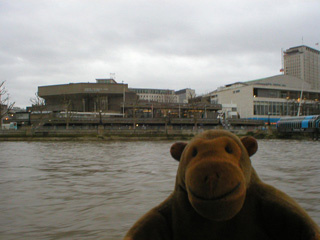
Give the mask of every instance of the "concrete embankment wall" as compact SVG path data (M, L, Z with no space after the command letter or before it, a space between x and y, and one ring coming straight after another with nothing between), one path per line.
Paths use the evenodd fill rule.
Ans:
M191 130L183 129L179 130L173 129L163 129L159 130L145 129L105 129L101 128L93 129L35 129L27 126L26 128L17 130L0 130L0 141L19 141L32 140L36 141L49 140L161 140L180 139L185 140L190 139L194 136L204 131L203 129L197 129ZM272 131L255 129L240 129L231 131L238 135L244 135L263 136L272 134Z

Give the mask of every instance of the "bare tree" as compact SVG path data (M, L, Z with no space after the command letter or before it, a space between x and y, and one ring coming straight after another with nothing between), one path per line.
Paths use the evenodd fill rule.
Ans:
M4 81L0 83L0 130L2 127L2 120L8 113L13 107L15 103L16 102L10 102L9 95L4 85L5 83L5 81Z
M193 118L194 124L194 128L197 129L198 127L198 119L199 119L201 114L199 110L199 106L201 102L200 98L199 98L194 94L190 92L189 93L187 98L188 100L188 105L191 106L191 117ZM188 116L190 114L190 110L189 112Z
M133 129L137 128L136 127L137 116L136 112L140 102L139 96L138 95L133 99L132 104L132 111L133 125Z
M32 110L37 112L38 118L37 117L38 122L38 126L41 126L43 124L45 116L45 114L44 114L47 108L46 109L45 99L41 98L36 91L35 96L36 97L30 98L30 101L32 105Z
M74 113L72 111L72 100L64 95L63 104L65 109L66 125L66 129L69 129L69 125L71 120L74 115Z
M161 107L165 124L165 131L167 132L168 128L168 124L169 126L171 123L172 105L175 103L177 103L177 95L175 95L173 91L169 90L164 90L166 91L162 97L162 105Z
M30 102L32 103L32 107L33 106L40 109L44 109L45 107L45 99L41 98L36 91L35 96L36 97L30 98Z

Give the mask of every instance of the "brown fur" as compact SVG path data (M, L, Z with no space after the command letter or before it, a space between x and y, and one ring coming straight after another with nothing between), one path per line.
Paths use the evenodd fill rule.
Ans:
M170 150L172 157L180 162L177 173L175 189L171 195L162 203L145 214L128 232L124 239L129 240L186 240L190 239L211 240L257 240L285 239L320 240L319 228L302 208L291 198L284 193L262 182L251 165L250 157L256 152L258 146L256 140L250 137L239 138L229 132L221 130L210 130L196 137L188 144L179 142L173 145Z

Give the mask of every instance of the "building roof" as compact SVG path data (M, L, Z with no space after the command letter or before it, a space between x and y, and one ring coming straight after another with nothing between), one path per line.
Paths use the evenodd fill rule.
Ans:
M102 78L100 79L96 79L96 83L102 83L113 84L117 84L117 83L114 79L110 78Z
M38 89L38 95L41 97L53 96L57 96L61 95L61 96L73 94L123 94L123 91L127 92L128 90L128 85L126 84L103 83L71 83L69 84L54 85L44 86L39 86Z
M319 54L320 54L320 51L314 48L304 45L302 45L298 46L292 47L286 50L285 53L296 52L300 49L303 48L305 48L309 50L314 51Z
M208 94L209 96L213 93L234 88L245 87L243 86L259 85L263 87L274 88L278 88L294 90L299 90L310 91L314 90L309 83L305 82L300 79L293 76L287 75L276 75L274 76L268 77L255 80L252 80L244 82L237 82L220 87L216 90Z
M274 87L280 87L292 89L297 89L302 90L300 89L307 90L312 90L310 84L296 77L288 75L277 75L275 76L269 77L245 82L245 84L252 85L260 85Z
M184 89L183 89L175 91L175 94L183 94L188 92L189 91L196 91L194 89L186 88Z

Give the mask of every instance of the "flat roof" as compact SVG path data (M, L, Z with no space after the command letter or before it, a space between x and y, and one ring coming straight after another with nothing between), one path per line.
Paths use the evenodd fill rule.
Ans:
M124 84L104 83L72 83L68 84L55 85L43 86L39 86L38 89L38 93L40 97L51 96L65 95L74 94L123 94L124 91L128 93L128 84Z
M300 48L304 48L304 47L311 50L316 51L319 55L320 53L320 51L317 49L304 45L300 45L298 46L292 47L286 50L285 52L289 51L298 50Z

